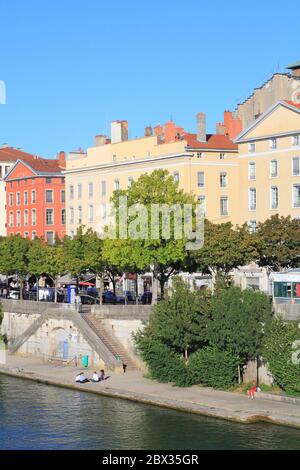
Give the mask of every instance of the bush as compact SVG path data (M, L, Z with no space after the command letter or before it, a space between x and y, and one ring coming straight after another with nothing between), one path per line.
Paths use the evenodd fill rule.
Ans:
M170 382L180 386L187 386L191 385L188 373L188 370L185 364L183 357L168 347L160 341L152 338L152 337L139 334L136 338L136 343L142 359L146 362L151 378L158 380L160 382Z
M287 323L284 322L280 319L274 319L268 331L267 329L263 355L267 362L268 367L273 376L275 383L284 390L289 393L300 393L300 364L292 364L293 355L296 355L296 349L300 349L300 346L293 348L294 341L300 341L300 332L297 324L291 322Z
M213 347L206 347L192 354L190 357L188 365L189 371L189 375L193 383L197 383L206 386L222 389L227 389L237 383L237 359L230 353L226 351L221 351Z

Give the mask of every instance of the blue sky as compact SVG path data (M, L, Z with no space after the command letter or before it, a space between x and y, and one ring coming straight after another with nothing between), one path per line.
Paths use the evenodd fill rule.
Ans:
M221 120L224 109L232 109L275 71L285 71L285 65L300 59L299 35L294 13L298 11L298 2L290 0L285 9L281 2L255 0L250 2L231 1L169 0L157 1L127 0L110 2L101 0L0 0L0 80L6 81L7 105L0 105L0 145L5 142L44 156L53 156L59 150L73 150L79 147L86 148L93 144L94 135L107 132L109 122L114 119L128 119L130 137L142 136L145 125L162 123L171 117L179 124L195 132L195 115L199 110L207 113L208 131L214 131L215 122Z

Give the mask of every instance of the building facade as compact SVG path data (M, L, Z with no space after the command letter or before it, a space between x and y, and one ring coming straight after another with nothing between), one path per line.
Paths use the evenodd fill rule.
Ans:
M145 130L145 136L137 139L121 139L122 131L116 131L116 122L121 126L127 121L118 121L113 123L112 141L103 136L96 136L96 146L88 149L86 153L68 153L66 160L66 184L67 234L74 235L81 224L100 233L108 222L110 211L110 200L115 190L127 188L143 174L152 172L156 169L166 169L178 181L179 187L192 194L203 203L207 218L215 222L225 222L231 220L237 224L238 200L236 196L238 188L238 170L237 147L226 135L215 134L207 136L206 131L205 115L201 113L197 116L198 134L187 133L182 127L177 126L171 121L163 126L159 125L152 129L149 125Z
M294 218L300 218L300 104L281 100L264 113L237 137L237 141L239 148L238 160L239 164L239 224L247 221L254 231L257 223L265 220L275 214L286 216L290 215Z
M64 177L62 173L64 166L64 155L62 152L57 159L44 159L39 157L29 156L25 159L19 159L11 168L5 178L6 186L6 221L7 235L14 235L19 234L24 237L33 239L37 237L41 237L51 244L54 242L56 236L62 239L65 234L66 215L65 202L65 188Z

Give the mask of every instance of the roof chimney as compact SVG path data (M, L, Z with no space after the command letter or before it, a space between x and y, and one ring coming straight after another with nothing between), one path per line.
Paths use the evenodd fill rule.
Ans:
M206 142L206 114L204 113L198 112L196 118L197 116L197 140L201 142Z
M148 137L153 135L153 131L151 126L147 126L146 128L145 126L145 136Z
M128 139L128 122L125 120L118 120L116 121L112 121L111 126L111 143L116 143L129 140Z
M106 144L107 137L104 135L97 135L95 136L95 140L94 142L95 146L101 146Z
M64 151L61 151L57 153L57 158L59 167L61 168L65 168L65 162L66 156Z

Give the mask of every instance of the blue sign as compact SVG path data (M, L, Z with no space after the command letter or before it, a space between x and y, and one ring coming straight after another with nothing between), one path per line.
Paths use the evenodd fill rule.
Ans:
M76 290L76 286L74 285L68 285L68 303L71 304L75 303Z

